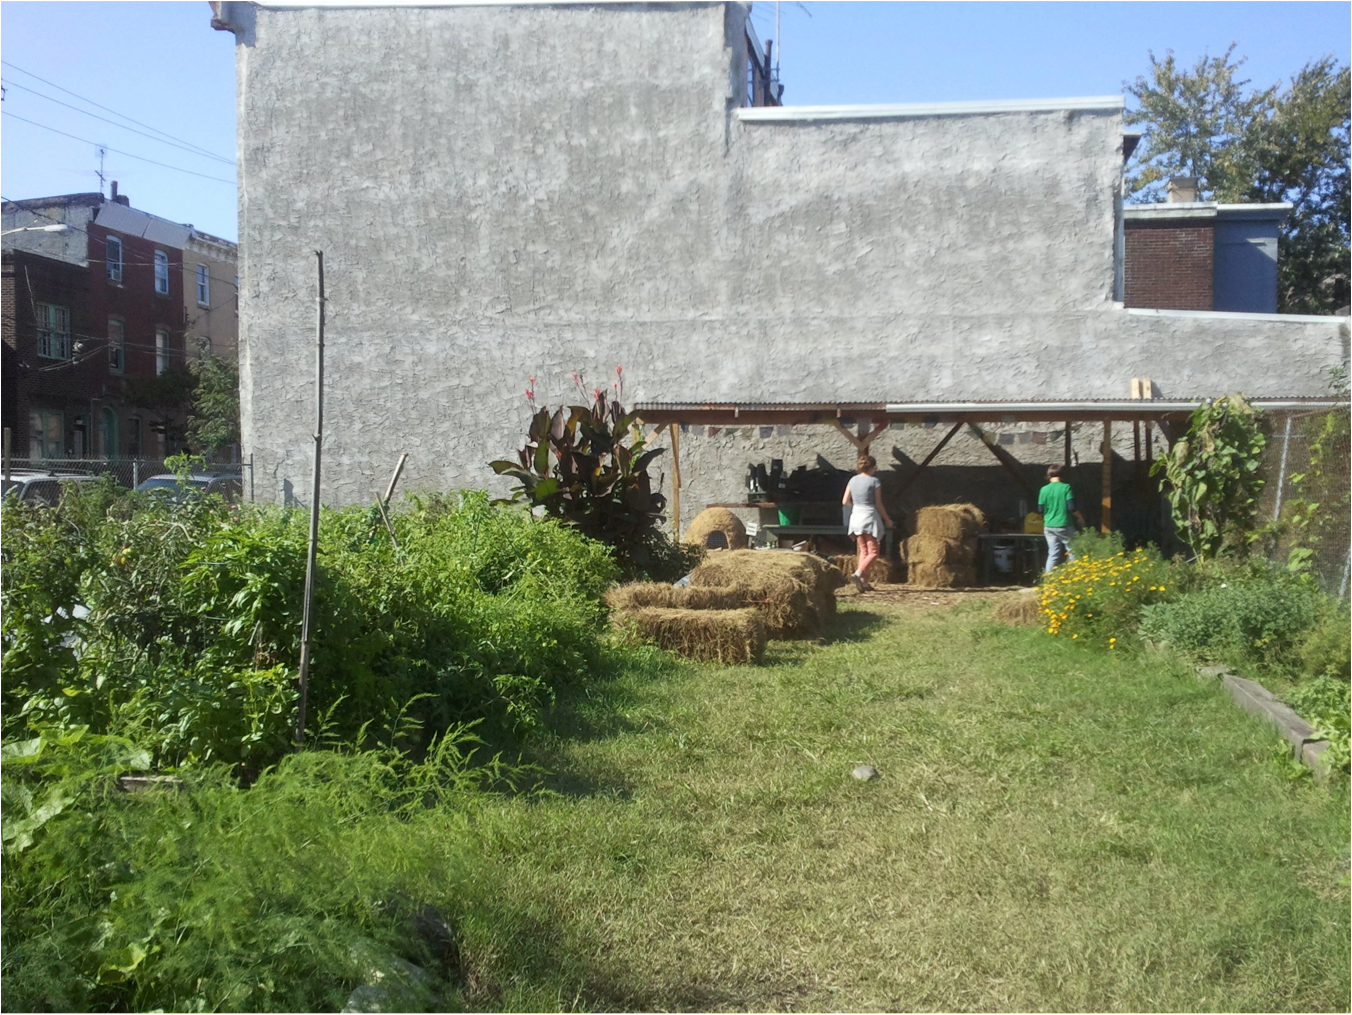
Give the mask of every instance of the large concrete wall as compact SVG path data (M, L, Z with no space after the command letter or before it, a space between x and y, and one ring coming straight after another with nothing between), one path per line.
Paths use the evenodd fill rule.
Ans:
M519 447L527 411L520 391L531 376L544 403L569 395L572 370L604 385L623 363L629 401L838 401L1123 396L1131 376L1150 375L1167 395L1322 394L1321 370L1341 359L1338 323L1249 322L1243 326L1130 315L1112 301L1114 208L1120 165L1121 111L1101 108L758 123L738 113L745 75L740 4L574 5L236 10L240 99L242 409L259 499L309 498L316 249L324 250L328 293L325 501L368 501L403 450L409 487L497 486L485 463ZM712 469L721 500L737 495L748 458L770 457L775 449L748 444L738 463L692 449L682 468L688 481Z

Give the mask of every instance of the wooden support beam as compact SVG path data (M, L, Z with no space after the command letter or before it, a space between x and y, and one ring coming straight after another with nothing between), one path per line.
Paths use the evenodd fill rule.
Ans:
M670 430L673 470L673 521L675 540L679 543L681 530L680 496L681 482L679 455L679 423L671 422Z
M956 423L947 433L927 456L905 480L893 495L891 499L893 503L897 502L902 494L908 489L924 470L937 456L951 439L962 427L963 423Z
M852 433L837 420L830 421L837 431L855 446L856 450L861 454L867 453L872 442L888 428L888 420L884 420L874 426L869 433L861 437Z
M1064 435L1064 467L1069 470L1072 465L1072 437L1071 422L1066 420Z
M1033 502L1037 502L1038 492L1018 469L1018 461L995 442L990 441L990 436L974 424L967 424L972 431L982 442L1025 491Z
M1112 466L1111 421L1105 420L1103 424L1101 504L1102 510L1100 529L1101 534L1106 535L1112 530Z

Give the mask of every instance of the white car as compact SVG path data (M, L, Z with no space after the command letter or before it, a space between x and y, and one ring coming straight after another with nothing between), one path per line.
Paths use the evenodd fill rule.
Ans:
M13 496L22 501L43 506L54 507L59 503L63 494L63 484L95 481L98 477L81 473L62 473L44 470L11 470L9 477L3 480L3 497Z

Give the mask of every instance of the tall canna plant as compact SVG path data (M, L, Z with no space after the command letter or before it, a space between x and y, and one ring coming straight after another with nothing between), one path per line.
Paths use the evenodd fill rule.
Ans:
M497 474L510 476L518 481L512 500L524 500L614 548L624 569L645 571L660 539L665 497L653 491L648 467L666 448L648 448L637 413L626 412L620 401L622 370L618 366L611 394L599 387L591 393L589 405L562 406L555 410L534 406L533 378L526 394L534 409L524 447L517 452L517 461L499 460L489 463ZM580 374L572 375L578 390L584 390Z

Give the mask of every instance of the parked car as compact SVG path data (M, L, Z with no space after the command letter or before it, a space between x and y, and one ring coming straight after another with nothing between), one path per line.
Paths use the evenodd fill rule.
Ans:
M63 494L63 484L93 482L99 477L81 473L64 473L45 470L11 470L9 477L3 480L3 497L14 496L22 501L52 507L59 503Z
M173 474L161 474L147 478L136 487L137 492L150 492L177 500L196 494L221 494L228 501L233 502L239 498L242 492L242 474L238 472L218 473L193 473L181 478Z

